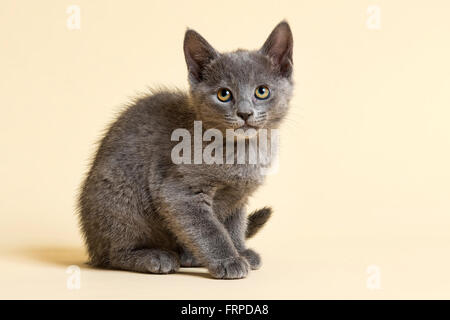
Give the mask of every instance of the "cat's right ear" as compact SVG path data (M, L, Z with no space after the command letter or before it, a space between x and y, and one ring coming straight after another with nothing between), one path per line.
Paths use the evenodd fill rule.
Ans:
M219 56L217 52L202 36L192 29L188 29L185 34L184 43L184 49L185 59L187 64L189 76L189 80L193 83L197 83L202 81L204 77L202 77L204 68L214 59Z

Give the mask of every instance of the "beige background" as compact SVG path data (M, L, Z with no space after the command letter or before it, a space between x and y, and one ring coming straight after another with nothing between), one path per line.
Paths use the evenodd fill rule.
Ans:
M450 4L447 0L397 1L378 0L306 1L86 1L3 1L0 5L0 178L0 298L157 298L161 299L198 298L277 299L324 298L450 298L450 63ZM296 90L291 113L281 133L282 147L280 169L252 199L250 208L272 205L276 213L266 228L250 244L263 255L264 266L241 281L211 280L204 269L184 269L180 274L163 276L91 269L82 264L86 258L74 214L76 193L100 133L130 98L154 85L186 87L186 69L182 52L183 35L187 26L196 29L219 50L260 47L274 26L285 17L290 22L295 38L294 55ZM81 29L71 31L66 28L67 6L77 4L81 9ZM66 268L70 265L81 266L81 289L68 291ZM381 9L381 30L371 30L366 27L368 5L378 5ZM366 285L369 265L376 265L381 273L381 289L369 290Z

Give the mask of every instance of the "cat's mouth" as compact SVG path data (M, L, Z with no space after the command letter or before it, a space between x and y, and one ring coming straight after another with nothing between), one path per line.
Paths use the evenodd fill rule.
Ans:
M255 123L252 121L239 121L241 122L236 121L234 122L228 123L230 129L235 130L242 130L244 131L251 130L249 131L254 130L258 131L259 130L263 127L263 123Z
M260 128L257 126L246 123L245 124L235 129L241 129L245 130L252 129L257 130Z

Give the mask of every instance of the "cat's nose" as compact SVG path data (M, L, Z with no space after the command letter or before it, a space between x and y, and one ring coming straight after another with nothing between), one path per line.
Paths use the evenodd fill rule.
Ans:
M237 116L241 118L245 121L247 121L250 116L253 115L253 111L239 111L238 113L237 111Z

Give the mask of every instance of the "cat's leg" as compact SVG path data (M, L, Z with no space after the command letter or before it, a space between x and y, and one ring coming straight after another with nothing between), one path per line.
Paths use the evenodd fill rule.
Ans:
M179 270L180 265L178 256L175 252L159 249L138 249L134 250L120 250L110 253L110 261L109 265L113 268L138 272L148 273L163 274L173 273Z
M173 181L166 181L164 185L161 189L161 198L163 202L161 213L165 218L171 231L175 234L182 245L188 248L200 262L206 266L213 277L227 279L236 279L245 277L248 273L250 267L246 259L240 256L234 245L230 236L224 226L214 214L212 207L212 198L214 191L207 187L198 187L194 188L185 186L182 182Z
M225 226L228 231L233 242L240 255L246 258L250 265L253 270L259 269L261 265L261 260L260 255L253 250L246 247L245 240L245 235L247 228L247 220L244 208L238 208L234 213L227 217L224 223Z
M227 218L224 222L225 227L229 233L234 244L240 255L245 257L248 261L250 265L253 270L259 269L261 265L261 260L260 255L253 250L246 248L245 241L245 237L247 226L247 220L243 209L238 209L235 213ZM180 265L183 267L201 267L202 265L187 248L182 248L179 255L180 257Z
M122 202L120 197L107 197L108 193L104 193L109 201L96 201L94 206L90 206L89 215L84 218L83 228L90 255L90 261L93 266L147 273L159 273L163 274L176 272L180 267L178 254L170 250L173 246L170 237L164 237L159 229L152 228L148 217L144 217L136 211L134 207Z
M180 263L181 267L201 267L203 266L197 258L195 258L195 257L189 249L185 248L181 248L180 251L179 255L180 259Z
M179 257L175 252L169 251L175 248L175 241L172 235L166 234L165 230L158 225L157 221L153 221L155 214L145 213L139 210L142 206L139 198L134 191L136 187L135 182L128 179L124 172L113 167L92 168L95 173L91 173L84 186L79 201L79 211L82 229L89 253L89 262L91 266L148 273L170 273L179 270Z

